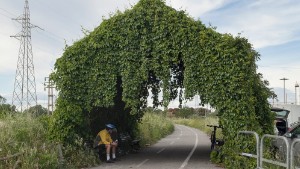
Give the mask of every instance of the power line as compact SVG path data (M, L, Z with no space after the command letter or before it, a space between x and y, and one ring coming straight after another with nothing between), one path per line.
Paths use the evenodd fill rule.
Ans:
M0 35L1 33L4 37L5 36L9 37L10 35L6 33L0 32Z
M1 13L0 14L8 18L12 18L11 17L5 14Z
M45 35L52 38L53 39L55 39L61 42L65 42L64 39L66 39L62 37L51 32L47 30L45 30L41 28L39 27L42 31L43 30L43 32L46 32L51 35L52 36L50 36L46 34ZM0 11L1 10L15 17L18 16L0 7ZM0 15L2 15L10 19L11 19L11 17L7 15L0 12ZM37 31L37 32L42 33L42 32Z
M257 65L258 67L269 68L275 68L288 69L300 69L300 67L291 67L277 66L265 66Z
M0 7L1 10L13 16L13 17L17 17L18 16Z
M50 11L52 11L52 13L53 13L59 16L59 17L63 17L68 21L73 21L70 23L72 23L77 26L80 26L81 24L77 22L77 21L72 18L62 14L61 12L58 14L57 10L51 7L52 6L46 3L47 1L42 0L38 0L41 2L39 3L43 3L45 7L46 5L48 10L51 9ZM65 1L61 1L59 2L63 2Z

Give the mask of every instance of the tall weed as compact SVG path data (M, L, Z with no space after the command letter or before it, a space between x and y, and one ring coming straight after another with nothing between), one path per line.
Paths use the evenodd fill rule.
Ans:
M141 140L141 144L144 145L148 144L152 144L174 131L174 126L171 120L167 119L165 114L161 112L146 112L143 117L141 123L138 124L138 136L140 136Z
M37 118L33 118L28 114L16 114L16 115L3 118L0 123L0 168L20 168L24 169L41 168L39 169L75 168L90 167L100 163L95 153L91 149L80 147L76 147L68 145L60 146L48 139L47 135L48 133L48 124L49 116L41 116ZM60 150L61 155L58 154Z
M33 168L58 168L57 153L54 145L47 141L46 136L47 132L41 122L37 119L32 118L29 114L19 114L12 116L7 116L2 119L0 134L0 168L13 168L18 167L26 169Z

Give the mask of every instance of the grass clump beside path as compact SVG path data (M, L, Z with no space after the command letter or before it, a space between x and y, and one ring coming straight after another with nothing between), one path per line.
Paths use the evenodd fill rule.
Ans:
M44 115L36 118L25 113L23 114L18 114L5 116L0 119L0 168L15 168L30 169L35 168L46 169L69 168L79 168L93 166L100 162L98 160L93 152L68 146L60 146L60 144L51 142L48 138L48 126L49 116Z
M152 144L170 134L174 131L174 126L171 120L166 117L165 113L161 112L157 112L155 111L153 112L146 112L143 117L141 123L138 124L138 136L140 136L141 140L141 145L143 146Z
M46 138L46 127L42 121L42 118L38 119L33 118L27 114L18 114L18 115L2 117L1 121L0 130L0 168L23 168L27 169L32 168L58 168L59 166L55 145L51 144Z

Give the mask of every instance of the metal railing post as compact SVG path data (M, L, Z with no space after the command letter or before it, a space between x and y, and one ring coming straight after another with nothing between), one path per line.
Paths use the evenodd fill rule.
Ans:
M261 168L260 167L260 161L259 163L260 158L259 147L260 142L259 141L259 137L257 133L252 131L240 131L239 130L238 135L241 134L253 134L255 136L256 142L256 154L245 153L243 152L242 151L241 155L244 156L255 158L257 159L257 169Z
M278 165L283 167L287 167L285 168L289 169L290 165L288 164L290 164L289 153L290 150L288 141L286 137L282 136L278 136L267 134L266 134L262 136L260 146L260 167L263 168L262 165L263 167L263 162L266 162L271 164ZM263 158L263 146L264 148L263 144L264 138L266 138L267 137L276 139L280 139L284 140L286 147L286 163L284 163L276 161Z
M290 156L291 163L290 161L291 167L290 168L296 167L295 168L295 169L299 169L299 166L294 166L294 149L293 148L296 143L300 143L300 139L297 139L293 141L291 145Z

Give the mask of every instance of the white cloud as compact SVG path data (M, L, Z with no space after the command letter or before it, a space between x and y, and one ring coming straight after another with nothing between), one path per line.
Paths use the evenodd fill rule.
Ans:
M293 6L291 1L274 1L270 0L268 1L250 1L240 2L238 7L234 6L228 7L219 11L214 11L214 13L205 15L206 20L212 19L215 23L213 22L212 24L217 26L219 31L224 32L231 33L235 35L238 33L242 33L242 35L249 39L253 44L255 48L261 48L274 45L283 44L292 41L299 40L300 38L297 34L299 35L300 23L300 18L298 17L299 13L300 3L293 3ZM219 23L222 26L218 26Z
M198 17L208 12L216 9L221 7L226 4L232 1L233 0L200 0L202 1L196 0L167 0L167 5L169 5L178 10L185 10L192 16L196 19L198 19Z

